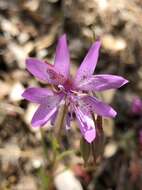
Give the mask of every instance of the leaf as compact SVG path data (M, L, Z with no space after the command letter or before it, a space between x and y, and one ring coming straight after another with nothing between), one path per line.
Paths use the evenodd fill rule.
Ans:
M80 142L80 148L81 154L85 163L86 165L88 161L90 156L91 150L91 144L89 144L83 137Z
M97 118L95 122L96 126L96 137L92 144L92 154L94 161L97 161L99 157L101 157L103 153L104 147L104 134L102 126L102 118L101 116L97 116Z
M45 170L45 168L41 167L38 174L39 174L39 175L41 182L41 190L46 190L48 187L50 178L49 180L49 176L48 178L47 174Z

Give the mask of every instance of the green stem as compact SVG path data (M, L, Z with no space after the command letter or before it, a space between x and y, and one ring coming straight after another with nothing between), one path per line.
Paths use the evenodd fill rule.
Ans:
M41 127L40 130L41 138L43 150L46 160L48 158L48 154L46 146L45 137L45 133L43 129Z
M46 172L44 166L42 166L42 168L40 170L41 184L41 188L42 190L46 190L46 189L48 186L48 182L49 180ZM43 151L46 159L47 156L47 153L45 141L45 136L44 132L42 128L40 128L41 139ZM45 160L44 161L45 163Z
M57 139L59 143L60 146L61 144L61 138L62 136L61 135L62 127L64 123L65 118L67 109L67 107L68 106L64 105L59 115L61 117L58 117L56 124L56 129L55 134Z
M59 161L66 156L74 152L73 150L66 151L62 153L58 157L59 152L58 151L59 144L61 145L61 137L62 126L63 126L66 114L67 107L68 106L64 105L58 118L57 119L56 128L55 135L56 133L56 138L51 135L48 136L51 143L52 148L53 152L53 156L51 158L49 157L46 145L46 141L45 140L46 138L44 130L41 127L40 129L42 144L43 150L45 157L45 162L47 158L47 160L50 167L50 171L46 171L45 168L43 168L42 173L42 179L43 185L42 189L45 190L54 188L53 187L53 180L54 172L56 169L58 162Z

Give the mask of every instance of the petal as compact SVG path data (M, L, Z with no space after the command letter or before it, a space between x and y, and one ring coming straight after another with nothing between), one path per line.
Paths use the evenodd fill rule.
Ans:
M133 98L131 107L132 113L136 114L140 114L141 116L142 110L142 100L138 97L137 96Z
M94 71L97 63L99 54L100 42L98 41L92 45L89 51L83 61L77 72L76 77L76 79L75 79L77 83L83 79L93 74Z
M32 119L32 125L33 127L40 126L41 126L47 122L53 115L56 111L57 109L57 107L53 107L51 108L50 106L50 109L47 107L48 106L43 104L41 105L40 106L35 113Z
M46 63L35 58L28 58L26 61L26 66L28 71L32 74L39 79L44 81L48 81L49 80L48 77L47 70L50 66L51 65L47 64Z
M101 91L106 90L119 88L129 82L127 81L129 80L127 80L120 76L114 75L100 74L102 75L97 75L87 78L83 80L79 83L78 88L82 90L93 91Z
M75 112L77 119L80 129L81 132L84 137L88 143L90 143L95 139L96 135L96 131L94 122L90 115L86 113L82 110L81 109L80 107L76 107L75 105Z
M88 112L92 111L90 112L94 112L98 115L106 117L115 117L117 113L116 112L113 108L106 104L94 97L89 96L86 96L82 97L79 103L80 103L80 105L82 108L83 109L87 112L88 110Z
M53 94L53 92L48 89L44 88L31 87L27 89L26 89L22 95L26 100L36 103L41 103L42 100L48 96L54 95Z
M33 75L39 79L47 82L51 84L61 84L65 82L65 77L57 72L59 70L55 71L54 66L39 60L34 58L30 58L26 60L26 63L28 71L33 74Z
M58 109L53 115L51 118L51 125L54 126L56 120L58 115Z
M59 104L63 97L62 95L58 95L54 96L48 97L48 99L47 99L40 105L38 109L35 113L32 119L32 126L41 126L47 122L49 120L50 120L53 115L57 111Z
M67 78L69 75L70 63L69 52L67 42L66 35L64 35L66 34L62 35L59 39L56 50L55 61L55 70L65 77Z

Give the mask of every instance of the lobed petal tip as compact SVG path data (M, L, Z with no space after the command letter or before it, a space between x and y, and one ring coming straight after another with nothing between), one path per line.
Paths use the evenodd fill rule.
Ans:
M101 46L101 42L102 41L98 40L96 41L92 44L92 46L93 48L98 51L98 55L99 54L99 50Z
M40 121L33 121L32 119L31 124L33 128L40 128L41 126Z
M29 66L30 67L31 67L34 61L38 60L37 59L32 57L27 57L29 58L26 58L25 62L27 70L30 72Z
M125 85L126 84L130 82L128 80L123 78L123 82L121 86Z
M113 108L112 110L111 108L110 113L112 117L112 118L116 117L117 113Z
M36 63L36 61L40 61L41 60L34 57L29 57L25 59L26 65L31 64L33 64L34 60Z
M43 122L42 120L34 121L32 118L31 125L33 128L40 128L44 126L47 122L48 121Z
M93 44L97 44L95 45L99 46L99 49L101 45L101 41L99 40L98 40Z
M26 89L25 89L21 95L25 100L27 96L27 92L30 88Z
M59 40L63 39L61 40L66 40L67 38L67 37L66 33L63 33L59 38Z
M21 95L24 99L25 97L25 90Z
M26 57L25 63L26 61L26 65L30 63L30 61L32 61L36 58L29 57L27 59Z

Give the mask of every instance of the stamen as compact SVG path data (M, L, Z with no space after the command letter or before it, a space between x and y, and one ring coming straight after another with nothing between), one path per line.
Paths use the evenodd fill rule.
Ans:
M52 84L51 86L53 91L56 93L59 93L63 90L57 86Z
M62 92L66 93L65 88L64 89L63 85L57 85L59 86L55 85L52 84L51 86L53 91L56 93L58 93Z

